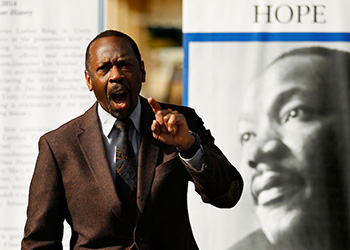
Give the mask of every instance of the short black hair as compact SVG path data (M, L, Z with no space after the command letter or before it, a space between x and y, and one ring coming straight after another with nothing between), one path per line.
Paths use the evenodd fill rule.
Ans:
M303 47L294 49L284 53L271 62L269 65L272 65L281 60L287 57L294 56L318 55L327 58L328 62L333 64L337 64L339 62L345 63L344 67L345 66L349 66L350 64L350 52L345 51L341 50L324 47L316 46L312 46L314 47Z
M319 56L325 58L325 66L323 69L328 81L342 83L343 87L345 87L350 91L350 52L342 50L325 47L317 46L313 46L309 47L304 47L296 48L282 54L272 61L264 70L265 71L272 66L282 60L288 58L295 56L308 56L312 55Z
M88 44L85 55L85 67L88 72L91 64L90 48L92 44L92 43L101 38L106 37L119 37L127 40L130 44L133 50L138 61L141 63L142 59L141 60L141 55L138 47L136 43L131 37L124 33L116 30L105 30L99 34Z

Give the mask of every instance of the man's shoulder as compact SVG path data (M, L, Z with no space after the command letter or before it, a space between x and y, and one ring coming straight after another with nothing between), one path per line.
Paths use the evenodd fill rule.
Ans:
M268 241L265 235L261 229L258 229L247 236L243 238L243 239L236 243L230 248L227 250L273 250L274 248L272 244Z

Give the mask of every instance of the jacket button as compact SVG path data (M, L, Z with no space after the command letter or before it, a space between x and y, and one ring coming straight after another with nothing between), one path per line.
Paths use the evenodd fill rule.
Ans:
M210 173L208 174L213 174L213 170L210 166L206 165L204 165L204 169Z

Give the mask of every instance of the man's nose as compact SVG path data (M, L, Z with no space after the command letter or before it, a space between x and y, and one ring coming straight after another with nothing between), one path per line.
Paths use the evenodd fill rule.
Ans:
M255 169L259 168L259 164L270 165L269 163L281 160L285 157L288 148L284 144L280 137L276 135L269 134L261 138L256 138L255 142L250 145L247 162L248 166Z
M111 69L110 68L110 72L109 81L112 82L118 82L125 77L124 76L124 75L121 69L118 68L117 65L113 65Z

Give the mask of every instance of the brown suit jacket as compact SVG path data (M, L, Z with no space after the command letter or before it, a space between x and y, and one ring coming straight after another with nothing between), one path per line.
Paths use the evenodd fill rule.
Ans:
M166 145L156 140L152 136L150 128L154 115L146 100L141 98L142 111L141 120L141 140L135 212L134 216L130 217L129 207L120 200L120 190L116 190L106 156L98 117L96 104L85 113L57 129L46 134L39 140L39 153L31 184L24 237L22 243L22 250L37 249L62 249L63 220L67 220L72 230L71 249L151 249L198 249L190 226L187 208L187 189L189 180L195 183L196 190L201 196L204 202L208 202L218 207L232 208L241 196L243 185L241 176L214 144L214 140L209 131L204 128L202 121L191 108L163 104L163 108L173 108L186 116L190 129L196 132L200 135L205 152L205 161L200 172L181 162L175 147Z

